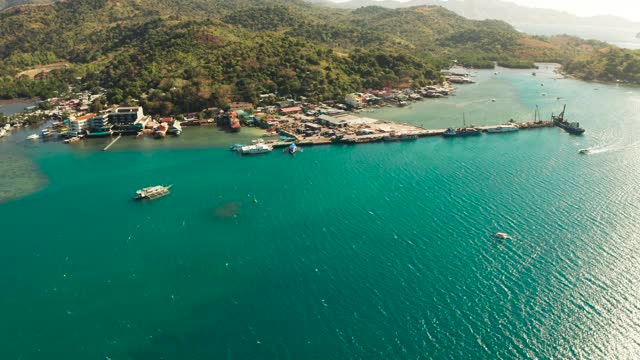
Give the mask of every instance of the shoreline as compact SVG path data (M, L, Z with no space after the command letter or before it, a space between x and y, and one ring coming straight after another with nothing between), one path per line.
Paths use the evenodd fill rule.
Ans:
M34 103L40 99L36 98L14 98L12 99L0 99L0 106L7 105L12 105L24 103Z

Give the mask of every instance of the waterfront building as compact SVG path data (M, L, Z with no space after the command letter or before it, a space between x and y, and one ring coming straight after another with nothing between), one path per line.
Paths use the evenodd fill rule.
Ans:
M327 115L320 115L318 118L318 122L322 125L324 125L333 128L341 128L346 127L348 126L348 122L344 120L339 119L335 117Z
M231 110L242 110L249 111L253 110L253 104L248 102L233 102L229 104Z
M111 130L112 126L109 122L107 115L98 115L94 116L88 120L88 136L93 136L97 137L102 136L108 136L112 134Z
M298 106L294 106L294 107L281 108L279 112L283 115L289 115L296 114L302 112L302 108Z
M89 126L89 120L97 115L95 113L92 113L82 116L70 119L69 124L69 133L76 135L81 134L87 130Z
M111 110L107 115L109 123L113 125L114 129L129 132L136 132L144 127L145 119L142 107L120 107Z
M88 128L93 131L107 131L102 129L110 128L109 127L109 120L107 115L98 115L91 117L88 121Z
M137 122L143 119L144 116L142 107L120 107L111 110L108 114L108 119L109 123L116 125L132 125Z

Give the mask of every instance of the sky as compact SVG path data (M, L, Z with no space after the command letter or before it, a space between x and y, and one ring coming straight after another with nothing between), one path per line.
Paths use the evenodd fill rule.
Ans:
M505 0L525 6L558 10L581 16L608 15L615 15L636 21L640 21L640 0ZM342 2L347 0L331 0L335 2ZM399 1L408 1L406 0L396 0Z
M636 0L509 0L512 2L526 6L559 10L582 16L605 15L615 15L627 18L633 20L640 21L640 1Z

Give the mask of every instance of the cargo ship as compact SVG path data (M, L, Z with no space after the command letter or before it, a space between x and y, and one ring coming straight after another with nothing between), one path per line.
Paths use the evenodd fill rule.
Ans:
M554 125L555 125L563 129L567 132L574 135L580 135L584 133L585 129L581 128L579 122L569 122L565 120L564 116L566 108L566 104L565 104L561 113L556 116L552 114L552 118Z

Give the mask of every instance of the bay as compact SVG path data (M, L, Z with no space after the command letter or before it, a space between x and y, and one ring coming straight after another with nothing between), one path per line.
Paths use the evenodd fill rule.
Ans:
M588 129L583 137L571 136L555 128L459 139L427 138L413 142L311 147L293 157L277 151L264 156L240 157L226 150L225 139L212 148L205 140L194 145L165 142L123 142L109 152L50 143L5 142L3 151L21 150L48 182L40 191L0 204L3 222L0 282L4 295L0 300L0 358L19 359L268 359L567 358L634 358L640 354L640 329L638 325L640 236L637 225L640 216L638 174L640 170L640 91L636 88L557 79L551 68L542 67L534 78L528 70L479 71L477 84L461 87L455 97L369 112L368 116L437 128L460 125L464 111L467 121L479 125L532 118L536 104L546 119L567 103L567 116ZM160 183L173 184L171 196L145 203L129 200L137 188ZM512 234L514 241L499 242L490 237L499 230ZM592 155L577 155L578 148L593 147Z

